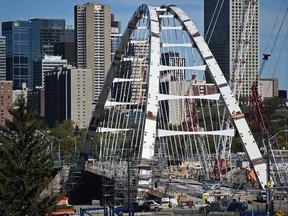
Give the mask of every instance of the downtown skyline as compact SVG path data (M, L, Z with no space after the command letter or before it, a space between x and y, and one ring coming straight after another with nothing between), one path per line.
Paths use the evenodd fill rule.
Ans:
M284 0L277 0L273 1L265 0L260 0L260 38L259 63L261 66L263 53L271 53L272 55L266 63L262 73L261 78L279 78L279 90L288 90L288 63L287 59L288 55L287 37L288 31L287 16L284 20L283 18L287 12L288 2ZM61 19L65 19L67 25L74 26L74 18L73 9L75 5L80 5L86 3L86 1L76 0L66 1L62 0L58 1L53 0L49 1L41 1L31 0L27 1L11 0L2 3L0 9L0 22L20 20L26 20L36 18ZM142 1L137 0L133 1L125 0L120 1L110 0L103 0L98 2L98 3L111 6L111 13L115 14L115 19L121 22L122 26L122 34L125 30L128 22L137 8L143 3L158 6L160 6L168 2L160 0L156 2L156 3L150 0ZM194 1L185 0L181 1L176 1L172 3L183 9L195 24L203 36L204 28L204 1L200 0ZM282 28L280 31L280 26L282 23ZM277 34L279 30L279 36Z

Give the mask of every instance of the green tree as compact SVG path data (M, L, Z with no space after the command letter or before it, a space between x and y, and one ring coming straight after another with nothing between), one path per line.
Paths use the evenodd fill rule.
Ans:
M279 106L280 108L282 104L281 100L282 101L281 99L277 97L272 97L274 98L265 98L264 101L264 105L266 106L267 110L270 115L274 113L278 108L279 110Z
M56 125L56 127L48 129L45 130L47 131L43 131L43 133L59 139L67 138L65 137L69 136L73 136L74 134L74 130L75 130L74 126L74 122L71 120L64 120L63 122ZM46 132L49 131L49 133Z
M14 107L9 108L9 112L14 120L6 120L5 126L0 126L0 211L0 215L11 216L26 216L43 215L54 210L56 203L57 196L41 197L40 195L44 188L48 186L49 183L52 179L53 163L50 159L49 146L49 141L39 134L37 131L42 122L37 119L34 112L27 105L23 94L18 98L14 104Z
M60 145L61 150L60 155L62 160L65 160L65 163L74 162L74 140L72 139L76 139L76 142L78 142L77 138L74 135L75 128L74 127L74 122L71 120L65 120L61 123L57 124L55 128L51 128L50 127L48 135L44 130L43 133L46 134L54 143L54 159L58 157L58 153L57 146ZM56 138L60 141L55 142L55 139L52 138Z

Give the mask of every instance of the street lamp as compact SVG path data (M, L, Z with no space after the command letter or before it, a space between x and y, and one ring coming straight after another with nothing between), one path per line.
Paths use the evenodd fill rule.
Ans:
M270 214L271 212L271 208L270 206L272 198L271 195L270 187L271 187L270 164L270 151L273 151L271 142L279 133L284 132L288 132L288 130L283 130L279 131L275 134L272 136L267 138L266 148L267 154L266 160L267 168L267 177L266 194L266 206L267 216L269 212Z
M74 140L74 161L76 158L77 144L77 140L74 138L70 136L67 136L67 138L70 138Z
M242 181L232 195L226 206L226 207L222 215L223 216L225 215L229 206L229 205L233 199L235 195L238 191L241 186L247 183L246 179Z
M60 140L54 137L51 139L54 140L58 141L58 145L59 143L58 148L58 161L61 161L61 149Z
M48 139L45 134L44 134L40 131L39 130L35 130L36 134L37 133L49 143L50 143L50 153L52 156L53 150L53 142L52 144L51 140Z
M53 152L53 147L54 141L55 139L58 143L58 162L60 161L62 165L61 156L61 143L59 139L53 136L48 139L46 135L40 131L39 130L35 130L35 132L42 136L46 141L50 143L50 151L51 157L53 157L54 159ZM48 134L50 134L50 131L47 131Z

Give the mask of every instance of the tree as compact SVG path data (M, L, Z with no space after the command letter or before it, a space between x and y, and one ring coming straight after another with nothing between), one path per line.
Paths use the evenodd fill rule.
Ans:
M72 120L64 120L63 122L56 125L56 127L52 128L49 129L49 133L50 135L55 137L59 139L62 139L68 136L73 136L74 132L74 124ZM44 133L45 135L45 132Z
M266 105L267 110L270 115L274 113L277 109L279 109L280 106L281 108L281 99L276 97L272 97L274 98L265 98L264 103L265 107Z
M35 115L37 115L28 106L22 93L18 98L14 104L14 108L10 106L9 112L14 120L6 120L5 126L0 126L0 211L0 215L12 216L43 215L47 212L53 211L55 207L57 197L53 195L49 197L41 197L40 195L44 188L47 187L52 178L53 164L49 151L49 141L39 134L37 130L42 123Z
M58 126L54 128L50 128L49 131L48 137L53 140L53 137L58 139L61 147L61 159L64 160L66 161L64 162L74 162L74 142L71 138L70 140L69 137L73 138L75 128L74 127L74 122L71 120L65 120L61 123L56 125ZM43 133L45 134L45 130Z

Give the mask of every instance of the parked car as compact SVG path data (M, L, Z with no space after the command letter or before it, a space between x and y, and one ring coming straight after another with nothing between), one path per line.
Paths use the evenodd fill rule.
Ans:
M208 213L211 212L215 211L219 212L223 212L225 209L226 208L224 204L222 203L211 203L203 207L198 208L200 209L198 210L203 213L204 212Z
M161 211L163 209L162 205L157 202L154 200L147 200L145 201L144 201L140 203L139 204L136 209L136 211L146 212L147 211Z
M135 202L130 204L131 207L130 208L128 204L120 206L118 206L114 207L113 212L118 214L121 213L128 213L130 212L128 211L133 212L139 211L139 203Z
M130 209L131 209L130 212L143 212L156 211L160 211L163 209L162 205L157 202L154 200L147 200L139 203L131 203L131 208L130 208L128 204L122 206L118 206L114 208L114 212L118 214L121 212L122 213L128 213Z
M240 190L241 190L245 189L246 185L247 184L243 184L233 183L233 188Z
M201 188L205 190L209 190L220 189L220 185L216 185L215 183L215 185L211 184L205 184L207 183L203 184L202 183Z
M220 185L215 185L217 184L213 185L209 188L212 190L216 190L220 189Z
M201 185L201 188L205 190L208 190L212 187L210 186L212 185L208 184L205 183Z
M266 201L267 196L266 191L260 191L262 192L258 192L257 195L257 201L263 202Z
M229 205L227 209L227 211L234 211L232 212L238 211L242 212L247 210L248 209L248 205L247 203L239 202L233 202L229 203ZM225 204L226 206L228 205L226 204Z
M202 164L195 164L197 165L192 165L189 167L193 170L202 170L203 168L204 167L200 165Z

